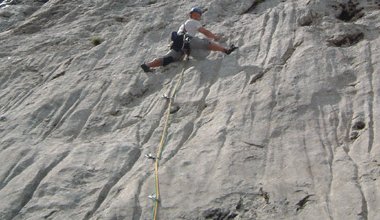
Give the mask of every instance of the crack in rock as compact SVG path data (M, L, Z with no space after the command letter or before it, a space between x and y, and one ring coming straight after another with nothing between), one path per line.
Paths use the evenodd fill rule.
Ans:
M298 212L303 209L304 209L304 206L305 208L307 202L310 201L309 198L314 195L308 195L306 196L302 199L296 204L297 207L296 212Z

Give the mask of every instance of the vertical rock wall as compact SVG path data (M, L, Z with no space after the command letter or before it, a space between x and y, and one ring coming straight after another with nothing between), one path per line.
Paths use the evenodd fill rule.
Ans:
M167 101L161 97L173 90L182 70L184 75L175 99L159 171L161 196L158 217L162 219L379 219L380 177L379 109L380 81L379 0L359 1L350 0L328 1L315 0L293 1L266 0L262 1L198 0L191 3L187 1L154 1L150 0L118 1L82 0L78 1L51 0L47 1L2 1L0 11L0 177L0 219L152 219L153 202L147 197L154 192L154 164L143 155L156 152L165 121ZM169 34L186 20L189 9L196 4L208 10L201 19L206 28L224 37L219 43L226 46L232 43L238 44L240 49L228 56L215 52L193 51L193 58L186 63L176 63L147 74L138 69L141 63L166 53Z

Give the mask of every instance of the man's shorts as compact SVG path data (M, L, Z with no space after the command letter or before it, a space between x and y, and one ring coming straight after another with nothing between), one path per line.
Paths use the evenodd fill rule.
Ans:
M181 60L184 54L184 52L182 51L176 51L172 49L162 57L159 59L161 59L161 63L164 67L165 66L173 62L175 62Z
M184 53L182 51L178 51L178 52L172 49L170 51L165 54L162 58L163 59L171 57L173 58L173 61L178 61L183 57Z
M192 37L190 43L190 48L193 49L202 49L207 50L209 46L212 43L207 39L196 37Z

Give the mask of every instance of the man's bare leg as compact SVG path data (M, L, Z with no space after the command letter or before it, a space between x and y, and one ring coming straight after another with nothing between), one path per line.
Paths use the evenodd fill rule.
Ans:
M227 51L227 49L220 45L214 43L210 43L208 46L208 49L212 51L216 51L225 52Z
M214 51L218 51L226 53L228 55L236 49L239 48L237 47L232 44L230 48L229 49L225 48L224 47L220 45L215 43L211 43L210 45L209 43L208 49Z
M147 66L151 68L152 67L158 67L162 65L161 59L159 58L154 59L153 61L146 63Z
M160 58L157 58L152 61L147 63L143 63L140 67L145 71L143 72L152 72L151 68L154 67L158 67L162 65L162 62Z

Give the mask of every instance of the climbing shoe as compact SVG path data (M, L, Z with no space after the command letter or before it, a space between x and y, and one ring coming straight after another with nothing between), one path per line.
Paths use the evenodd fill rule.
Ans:
M140 67L142 68L144 72L152 72L152 71L149 66L147 66L144 62Z
M232 52L238 48L239 47L237 47L233 44L232 44L229 49L228 49L224 52L228 55L232 53Z

